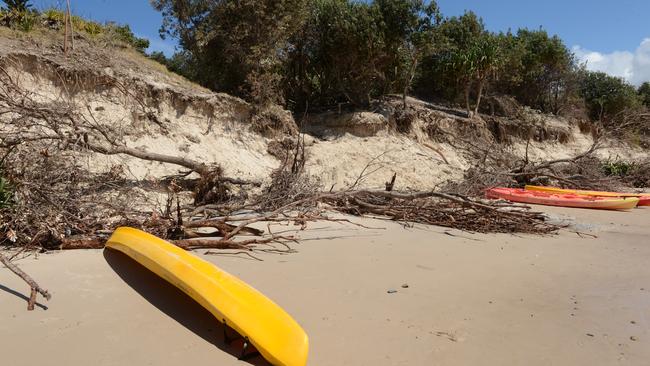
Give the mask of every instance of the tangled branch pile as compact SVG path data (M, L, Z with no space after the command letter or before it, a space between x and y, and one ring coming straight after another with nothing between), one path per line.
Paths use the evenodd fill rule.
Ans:
M484 150L485 154L483 159L478 159L476 164L465 172L464 180L460 182L451 182L444 187L446 191L473 196L482 195L487 188L496 187L522 187L526 185L547 185L573 189L606 190L614 191L628 185L621 178L606 174L603 168L603 162L594 154L601 146L599 140L595 140L589 149L573 157L535 162L531 161L528 156L528 146L524 158L520 158L510 153L497 150Z
M426 224L454 228L473 232L490 233L511 233L518 232L540 234L556 231L558 227L545 223L544 216L540 213L530 211L525 207L503 203L485 202L458 195L434 192L403 193L380 191L358 191L354 192L342 192L321 198L338 211L360 216L371 215L388 218L395 221Z

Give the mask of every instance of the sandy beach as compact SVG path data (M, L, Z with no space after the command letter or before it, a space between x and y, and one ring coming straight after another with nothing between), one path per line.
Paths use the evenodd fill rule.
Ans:
M299 234L304 240L294 247L299 251L291 255L261 254L262 262L242 257L198 254L248 282L284 307L305 329L310 338L310 365L644 365L650 358L650 209L638 209L628 213L537 207L574 226L552 236L478 235L435 227L405 228L393 222L351 219L379 229L365 229L346 224L318 224ZM108 250L43 254L16 262L53 293L53 299L29 313L25 310L26 285L5 268L0 269L0 351L5 365L244 365L236 359L237 348L223 345L221 326L205 311L186 296L119 253ZM257 357L247 363L265 365L264 361Z

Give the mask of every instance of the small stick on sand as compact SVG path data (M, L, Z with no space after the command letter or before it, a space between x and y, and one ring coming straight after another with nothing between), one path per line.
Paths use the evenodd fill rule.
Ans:
M34 305L35 307L37 293L40 293L45 299L50 300L52 295L46 290L42 288L28 275L18 267L14 264L9 261L5 256L0 253L0 262L26 282L30 287L31 290L27 310L30 311L34 310Z

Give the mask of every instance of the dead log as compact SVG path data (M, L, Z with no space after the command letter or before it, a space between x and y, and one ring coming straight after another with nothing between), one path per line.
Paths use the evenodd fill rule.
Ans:
M199 220L187 222L185 225L185 228L197 228L208 227L217 229L221 237L229 233L233 231L237 226L230 224L226 223L224 219L208 219L206 220ZM241 232L256 236L260 236L264 234L265 231L249 227L245 227Z
M114 155L123 154L138 158L143 160L161 162L181 166L196 172L201 175L207 175L213 170L206 164L194 160L181 157L149 152L123 146L114 146L108 147L95 144L86 144L85 146L92 151L106 155Z
M58 249L63 250L93 249L104 249L106 240L101 238L89 238L87 239L63 239L59 245L58 244Z

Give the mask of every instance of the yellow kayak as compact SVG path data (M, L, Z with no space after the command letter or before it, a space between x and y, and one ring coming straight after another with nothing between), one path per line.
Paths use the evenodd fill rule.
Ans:
M263 357L273 365L302 366L306 364L308 352L308 336L295 320L274 302L243 281L208 262L172 244L152 235L133 228L121 227L116 230L109 239L106 246L124 253L148 269L180 289L213 314L219 321L224 323L242 336L246 343L252 344Z
M602 197L619 197L623 198L628 197L635 197L640 199L638 206L646 206L650 205L650 193L633 193L615 192L599 191L581 190L565 189L553 187L526 185L524 189L531 191L538 191L551 193L572 194L587 196Z

